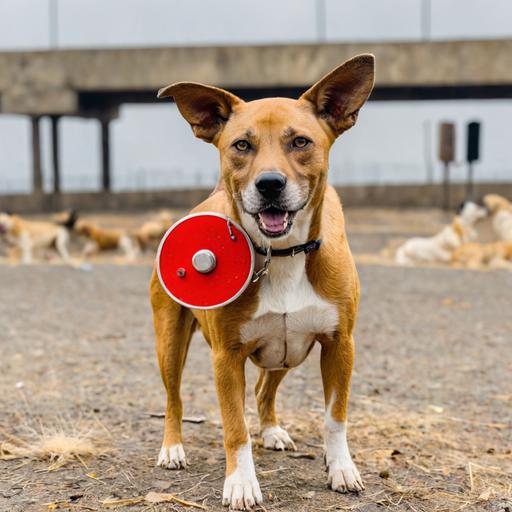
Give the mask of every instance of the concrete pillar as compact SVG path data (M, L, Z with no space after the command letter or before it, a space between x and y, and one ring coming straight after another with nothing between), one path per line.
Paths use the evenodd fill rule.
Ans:
M32 152L32 193L42 193L43 189L43 185L41 161L40 125L40 117L36 116L31 116Z
M111 168L110 145L110 119L100 119L101 129L101 160L102 182L102 190L106 192L111 191Z
M54 115L50 116L51 122L51 130L52 152L53 178L53 193L60 193L61 189L61 181L59 149L60 140L59 139L58 125L60 116Z

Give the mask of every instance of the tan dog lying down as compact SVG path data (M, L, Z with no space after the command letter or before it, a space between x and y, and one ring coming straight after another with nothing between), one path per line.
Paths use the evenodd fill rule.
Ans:
M452 252L463 244L477 239L477 233L474 227L477 221L485 217L487 213L486 209L472 202L466 202L462 207L460 213L455 217L450 225L446 226L437 234L431 237L417 237L407 240L403 245L398 248L395 258L397 263L403 265L410 265L421 262L434 262L449 263L452 259Z
M502 196L495 194L489 194L484 197L483 202L490 212L492 216L492 223L494 231L500 240L512 240L512 203Z
M148 249L156 249L160 241L165 233L173 224L175 220L171 212L167 210L162 210L152 219L144 223L135 233L135 237L141 250L144 251Z
M133 242L127 233L122 230L109 229L101 228L91 222L83 220L78 220L75 225L74 229L77 234L81 236L86 237L88 241L83 250L82 257L89 257L93 255L104 251L117 250L121 251L129 260L134 260L137 255L137 251Z
M487 265L492 267L507 266L512 262L512 241L500 241L492 243L486 244L471 243L463 245L455 250L453 254L452 261L455 265L464 266L470 268L479 268Z
M40 249L54 248L63 260L68 263L69 259L68 243L69 245L69 234L66 228L49 222L35 221L30 221L16 215L10 215L6 213L0 213L0 234L5 236L8 243L20 250L22 263L28 264L32 263L34 251Z

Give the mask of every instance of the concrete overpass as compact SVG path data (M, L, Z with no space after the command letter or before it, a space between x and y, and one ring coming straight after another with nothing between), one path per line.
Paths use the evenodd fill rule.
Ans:
M247 100L270 95L296 96L325 73L343 61L359 53L373 52L377 59L377 82L371 101L398 100L487 98L512 98L512 39L500 40L433 42L346 44L315 44L291 45L94 50L77 50L0 53L0 112L30 116L32 120L33 182L34 192L42 191L39 121L42 116L49 116L52 121L53 172L56 193L60 191L60 177L58 123L61 116L97 117L101 124L103 189L110 190L110 159L109 122L117 116L119 106L124 103L156 102L156 91L163 85L182 80L203 82L228 88Z

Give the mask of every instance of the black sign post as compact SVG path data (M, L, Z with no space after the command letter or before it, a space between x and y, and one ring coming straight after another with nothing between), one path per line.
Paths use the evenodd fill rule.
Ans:
M468 163L468 170L466 188L466 193L468 198L472 198L474 190L474 174L473 163L479 160L480 138L480 123L475 121L467 124L467 150L466 159Z
M449 123L445 122L440 124L439 139L439 160L443 162L443 208L448 211L450 207L450 179L449 177L450 163L455 160L455 127L454 123Z

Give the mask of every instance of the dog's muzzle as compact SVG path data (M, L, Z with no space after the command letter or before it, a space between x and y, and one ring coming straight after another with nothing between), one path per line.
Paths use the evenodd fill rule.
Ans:
M272 171L260 174L249 188L242 193L242 207L244 211L253 217L261 233L268 238L276 238L284 236L290 232L296 213L304 207L307 202L307 197L303 199L304 193L297 184L289 183L285 175L279 172Z

